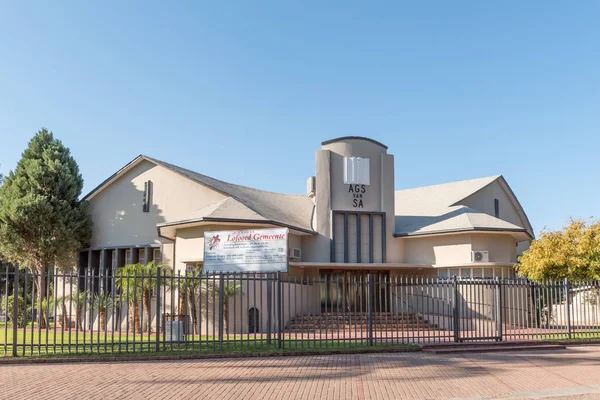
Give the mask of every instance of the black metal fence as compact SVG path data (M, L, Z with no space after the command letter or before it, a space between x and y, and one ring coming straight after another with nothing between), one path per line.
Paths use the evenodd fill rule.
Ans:
M380 273L296 277L286 274L247 274L205 275L188 273L173 275L161 269L151 274L140 271L128 274L60 273L37 274L24 271L10 271L6 268L0 292L0 352L6 356L57 354L189 351L194 352L233 352L285 348L302 349L401 344L477 341L536 340L600 337L600 284L596 282L534 282L523 280L473 279L429 279L418 277L391 277Z

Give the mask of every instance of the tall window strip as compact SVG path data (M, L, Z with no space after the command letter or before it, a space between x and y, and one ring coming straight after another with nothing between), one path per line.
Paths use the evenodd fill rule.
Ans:
M385 227L385 213L381 212L334 211L332 211L332 221L331 262L350 263L379 263L385 262L386 258Z
M494 207L495 217L498 218L500 217L499 202L499 200L498 199L494 199Z
M110 292L112 285L112 277L120 267L132 263L145 263L155 260L160 263L161 257L161 253L160 248L150 245L139 247L139 246L124 248L125 247L109 248L95 248L79 249L77 252L77 268L79 279L79 286L80 290L89 290L97 294L101 290L104 292ZM103 277L101 281L99 277Z
M143 212L148 212L150 211L150 207L152 200L152 182L149 180L144 183L143 205Z

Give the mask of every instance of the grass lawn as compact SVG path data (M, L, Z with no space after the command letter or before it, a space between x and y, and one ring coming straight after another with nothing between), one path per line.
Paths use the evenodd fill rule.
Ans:
M123 332L107 332L106 338L104 332L93 331L93 333L73 330L61 332L58 326L55 334L53 326L40 331L30 326L26 331L19 329L17 333L17 356L40 356L45 357L82 355L107 356L130 355L134 354L151 355L203 353L208 354L231 353L253 353L319 351L354 349L374 349L366 343L366 339L349 341L328 339L314 340L286 338L282 340L282 349L277 346L276 336L274 334L270 345L263 336L235 335L225 335L223 343L219 343L218 337L197 335L185 342L163 342L163 335L159 335L159 351L156 346L156 334L127 334ZM12 357L13 332L12 327L6 328L3 323L0 327L0 356ZM383 343L375 342L376 348L412 349L419 347L415 345Z
M59 352L53 353L51 349L47 354L43 348L38 356L37 350L32 354L26 352L24 356L30 356L46 358L61 357L91 357L98 358L138 356L154 355L152 356L195 354L260 354L279 353L326 352L341 350L371 350L376 349L387 350L419 350L419 345L401 344L388 344L372 346L358 343L345 343L340 344L331 342L327 344L325 342L317 343L317 348L307 341L303 343L299 341L285 340L283 348L278 348L274 340L271 345L267 345L266 341L258 341L254 344L226 342L220 346L217 341L201 344L167 343L165 347L161 346L158 351L153 347L144 346L141 350L139 344L134 351L132 345L126 346L122 345L121 352L117 351L117 346L115 346L115 352L107 351L102 350L98 352L95 347L91 352L89 345L85 351L80 345L78 352Z
M543 336L540 340L557 341L565 342L569 341L576 342L595 341L600 340L600 332L594 333L572 333L570 339L568 334L551 335L540 335Z
M218 337L210 335L197 335L187 338L187 342L172 342L164 341L163 335L158 335L159 346L157 351L156 334L134 334L123 332L97 332L70 330L61 331L60 327L56 327L56 334L52 323L46 333L46 329L40 330L30 324L26 329L18 329L17 334L17 356L63 357L68 356L91 356L106 357L136 355L213 354L236 353L259 353L345 350L350 349L358 350L367 349L415 349L417 345L398 343L390 343L375 337L375 345L367 345L366 339L339 340L328 338L315 339L285 337L281 340L282 348L278 347L276 335L272 336L271 343L267 343L266 336L259 334L255 337L251 335L225 335L223 343L219 343ZM539 334L532 340L558 341L580 343L600 339L600 332L585 333L573 332L570 339L566 333L548 334ZM0 357L12 357L13 328L0 322Z

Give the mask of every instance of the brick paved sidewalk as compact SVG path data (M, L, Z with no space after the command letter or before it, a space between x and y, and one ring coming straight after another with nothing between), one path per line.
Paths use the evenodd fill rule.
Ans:
M69 364L8 365L0 367L0 398L90 399L119 398L148 399L156 398L239 399L377 399L500 398L536 398L561 396L582 399L600 398L600 346L580 346L557 352L525 352L498 354L436 355L417 353L374 354L182 361Z

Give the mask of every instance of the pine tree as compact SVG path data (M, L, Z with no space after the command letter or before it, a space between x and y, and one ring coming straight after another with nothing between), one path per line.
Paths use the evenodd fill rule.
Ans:
M40 305L46 296L46 285L45 276L52 267L73 267L76 249L87 245L90 239L92 223L89 215L87 202L79 200L83 185L83 179L79 172L79 167L67 148L44 127L30 141L15 169L6 176L0 190L0 249L7 260L19 264L36 274L36 292L38 296L36 303ZM38 322L44 328L46 323L46 316L40 313Z

